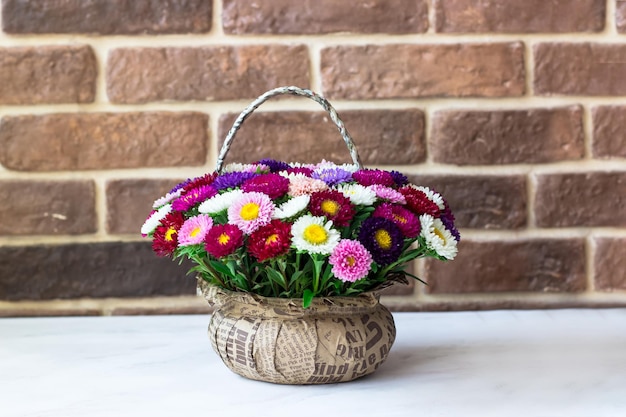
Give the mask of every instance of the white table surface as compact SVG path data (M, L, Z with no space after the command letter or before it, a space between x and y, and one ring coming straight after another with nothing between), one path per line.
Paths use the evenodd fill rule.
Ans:
M372 375L349 383L314 386L284 386L247 380L230 372L212 350L206 332L209 316L172 316L0 319L0 417L181 416L322 416L429 416L620 417L626 416L626 309L595 310L510 311L394 314L398 336L386 363Z

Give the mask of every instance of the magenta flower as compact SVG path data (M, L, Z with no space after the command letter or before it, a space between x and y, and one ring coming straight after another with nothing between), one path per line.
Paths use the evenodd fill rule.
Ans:
M372 213L372 217L381 217L392 221L398 226L405 238L413 238L419 235L421 228L419 218L409 210L403 207L389 203L383 203L375 209L376 210Z
M375 184L391 187L395 185L394 178L390 172L382 170L376 169L362 169L357 171L352 174L352 178L360 184L364 186L377 185Z
M172 209L175 211L179 211L183 212L204 201L207 199L212 197L217 194L217 190L213 186L209 185L204 185L197 188L192 189L188 191L180 197L172 202Z
M329 262L332 266L332 272L337 278L345 282L354 282L365 277L369 273L372 261L372 256L364 246L358 241L343 239L336 246L333 250L329 258Z
M270 173L257 176L247 180L242 184L241 189L246 192L258 192L266 194L272 199L276 199L285 195L288 192L290 180L278 174Z

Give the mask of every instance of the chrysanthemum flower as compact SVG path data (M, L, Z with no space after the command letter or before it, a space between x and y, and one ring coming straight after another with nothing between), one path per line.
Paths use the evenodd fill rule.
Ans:
M440 220L444 225L446 229L450 231L450 232L457 242L460 242L461 238L458 230L455 225L455 218L447 203L444 199L444 205L445 205L444 209L441 214Z
M346 182L352 180L352 173L342 169L338 168L318 168L312 173L312 178L318 179L324 181L327 185L331 186Z
M293 223L291 232L293 245L299 250L311 253L324 254L330 254L341 238L339 232L332 227L332 221L326 221L325 217L320 217L308 215L304 215L298 219Z
M414 238L418 236L420 231L420 222L418 217L409 210L397 205L388 203L384 203L379 205L372 214L372 217L381 217L392 221L398 226L406 238Z
M294 197L307 194L309 195L315 192L322 191L328 189L327 184L320 180L307 177L301 174L290 174L288 178L290 182L289 187L288 195Z
M157 209L177 198L182 194L184 190L182 188L173 192L169 192L164 196L154 201L153 206L154 209Z
M171 204L167 204L157 210L152 212L141 227L141 233L144 237L154 232L157 227L161 222L172 210Z
M288 177L289 175L293 175L302 174L302 175L307 177L311 177L313 173L313 169L304 167L291 167L284 171L280 171L279 174L283 176Z
M209 185L202 185L202 186L188 190L182 196L177 199L173 201L172 206L173 210L183 212L191 208L195 205L207 199L212 197L217 194L217 190L213 186Z
M379 217L369 217L362 224L359 232L358 239L372 255L375 262L381 265L387 265L397 261L402 251L404 242L402 232L398 226L390 220Z
M273 218L280 219L287 219L295 216L307 208L310 201L310 196L307 194L299 196L290 199L283 203L274 210Z
M280 161L272 159L263 159L257 162L259 163L268 166L270 170L272 173L289 169L290 167L286 162Z
M226 224L224 225L214 225L207 233L205 237L205 248L208 253L216 258L220 258L231 254L243 244L243 232L237 227L230 224Z
M368 206L373 204L376 200L376 195L374 191L362 185L358 184L342 184L337 187L338 191L348 198L349 198L352 204L359 205L363 205Z
M382 200L386 200L393 203L406 204L406 200L404 196L396 190L392 188L380 185L373 185L368 187L370 189L374 191L377 197Z
M428 214L434 217L439 217L440 213L440 210L437 204L429 199L425 193L410 186L405 186L397 190L406 197L407 207L413 212L418 215L424 214Z
M198 210L200 213L211 214L216 214L226 210L231 206L233 202L241 196L244 192L240 189L234 189L221 194L217 194L202 203L198 206Z
M316 216L323 216L330 220L332 220L335 225L342 227L348 226L355 214L355 211L349 199L339 192L334 190L326 190L311 194L309 207L309 211Z
M257 260L261 262L287 253L291 244L291 224L283 222L279 220L272 220L269 224L261 227L252 233L249 237L247 247L249 251Z
M428 249L435 251L438 255L450 260L454 259L458 251L457 246L457 241L445 227L440 219L436 219L429 215L425 214L420 216L421 229L421 236L423 236L426 242Z
M249 234L264 225L270 223L275 206L271 199L265 194L257 192L251 192L249 193L244 193L237 199L233 203L228 209L228 219L229 223L235 225L241 229L244 233Z
M216 172L212 172L195 178L190 180L183 186L184 194L194 189L199 188L203 186L207 186L212 184L216 178L218 174Z
M329 263L333 265L332 272L337 278L345 282L354 282L367 276L370 270L372 261L372 256L360 242L354 240L342 239L334 249L329 258Z
M219 191L220 190L239 187L243 182L259 174L253 172L231 172L229 173L225 173L217 177L212 185Z
M393 170L390 173L397 187L401 187L407 184L408 184L408 177L405 175L397 171Z
M161 222L161 226L158 226L154 232L152 246L153 250L158 256L165 257L173 254L178 245L178 232L182 226L185 220L181 212L174 212L168 214Z
M203 242L207 232L213 225L213 221L211 217L204 214L203 214L189 218L185 221L178 232L178 242L179 246L185 246L199 244Z
M426 195L428 199L437 205L440 210L445 210L445 202L443 198L440 194L433 190L428 187L422 186L418 186L413 184L409 184L409 188L410 187L422 192Z
M357 171L352 174L352 178L360 184L364 186L376 185L382 185L390 187L396 184L395 183L393 176L387 171L376 169L362 169Z
M240 188L246 192L258 192L266 194L272 199L276 199L285 195L289 189L290 181L286 178L277 174L271 173L257 176L245 181Z

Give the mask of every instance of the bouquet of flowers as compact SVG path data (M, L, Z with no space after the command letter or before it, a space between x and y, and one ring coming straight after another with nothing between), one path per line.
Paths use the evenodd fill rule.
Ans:
M447 261L455 257L460 236L454 224L454 216L442 196L429 188L410 184L406 176L399 172L376 169L362 169L356 164L339 165L326 161L316 164L286 163L268 158L251 164L229 164L223 170L185 181L154 202L153 209L141 230L143 236L151 237L153 248L157 255L182 260L189 259L195 264L191 271L210 283L232 291L245 291L268 297L301 298L306 308L314 297L349 296L372 290L393 277L406 275L420 279L404 270L406 263L420 257L431 257Z

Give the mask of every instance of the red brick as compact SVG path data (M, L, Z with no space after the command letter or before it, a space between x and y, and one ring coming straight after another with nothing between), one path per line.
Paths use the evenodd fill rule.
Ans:
M507 33L556 33L579 32L598 32L603 30L605 18L605 0L526 0L522 1L500 0L435 0L436 26L437 32L452 33L479 33L484 32Z
M520 96L524 94L525 87L524 62L524 45L518 42L512 43L495 43L473 44L464 43L432 45L398 44L390 45L344 46L329 47L322 50L321 57L321 65L324 93L330 98L353 99L409 98L418 97L493 97Z
M595 256L594 260L595 268L595 280L596 288L603 291L626 290L626 238L595 238Z
M68 181L2 180L0 184L0 200L6 202L0 206L0 235L16 236L21 235L67 235L96 233L95 192L93 181Z
M527 223L527 200L526 177L517 175L497 176L475 175L433 176L419 175L410 177L410 181L415 184L426 186L440 193L447 201L456 218L455 225L461 228L488 229L515 229L525 227Z
M0 128L0 161L7 169L23 171L79 170L203 165L206 159L208 136L208 116L202 113L186 112L175 113L167 112L147 112L143 113L79 113L14 116L3 118Z
M623 75L626 71L626 44L570 43L544 43L534 46L535 76L534 87L536 94L547 95L577 95L600 96L619 96L626 95L626 79Z
M0 247L0 293L0 300L31 300L118 297L139 297L161 295L194 295L197 281L192 277L184 275L191 265L187 262L180 265L168 258L159 258L152 252L151 245L147 242L108 242L102 243L56 245L9 246Z
M255 45L253 46L217 46L190 48L180 47L156 48L119 48L110 52L107 63L107 93L111 101L117 103L142 103L169 100L183 101L190 100L228 100L254 98L268 90L283 85L295 85L306 88L310 85L308 52L306 46L270 45Z
M265 158L275 158L283 160L315 163L324 159L340 162L351 162L350 155L342 138L337 129L324 112L257 112L247 119L233 141L227 162L252 162ZM410 164L423 162L425 158L424 117L420 110L373 110L371 111L341 111L340 115L358 148L359 154L364 164ZM227 114L220 119L219 134L221 145L237 114Z
M152 210L152 204L159 197L164 195L182 180L168 179L125 179L121 180L108 181L106 185L107 218L107 232L114 234L130 234L139 235L140 228Z
M583 239L539 239L515 241L472 241L465 239L460 242L458 256L452 261L444 262L429 258L426 263L426 278L429 283L427 290L433 294L456 293L530 292L576 292L583 291L586 285L585 270L585 247Z
M626 172L592 172L588 173L551 174L538 176L535 203L535 213L537 225L541 227L610 226L626 226Z
M89 103L94 101L97 75L97 63L92 50L89 46L64 46L51 46L0 48L0 104L15 105L36 104Z
M584 155L584 136L582 120L582 110L579 105L561 108L495 111L451 110L435 112L429 144L434 160L438 162L461 165L473 165L524 163L539 163L581 159Z
M65 0L3 0L2 11L4 32L17 34L38 33L87 33L110 34L140 34L203 33L210 31L211 25L212 0L174 0L158 1L136 0L91 0L87 1Z
M231 34L316 34L339 32L366 33L384 33L397 34L426 32L428 25L428 6L426 0L380 0L340 2L333 0L317 0L313 2L304 2L285 0L264 0L252 2L245 0L224 0L222 19L225 32Z
M626 158L626 106L599 106L593 108L593 156L601 158L609 158L613 157Z
M622 33L626 33L626 1L620 0L616 0L616 11L615 20L618 32Z

